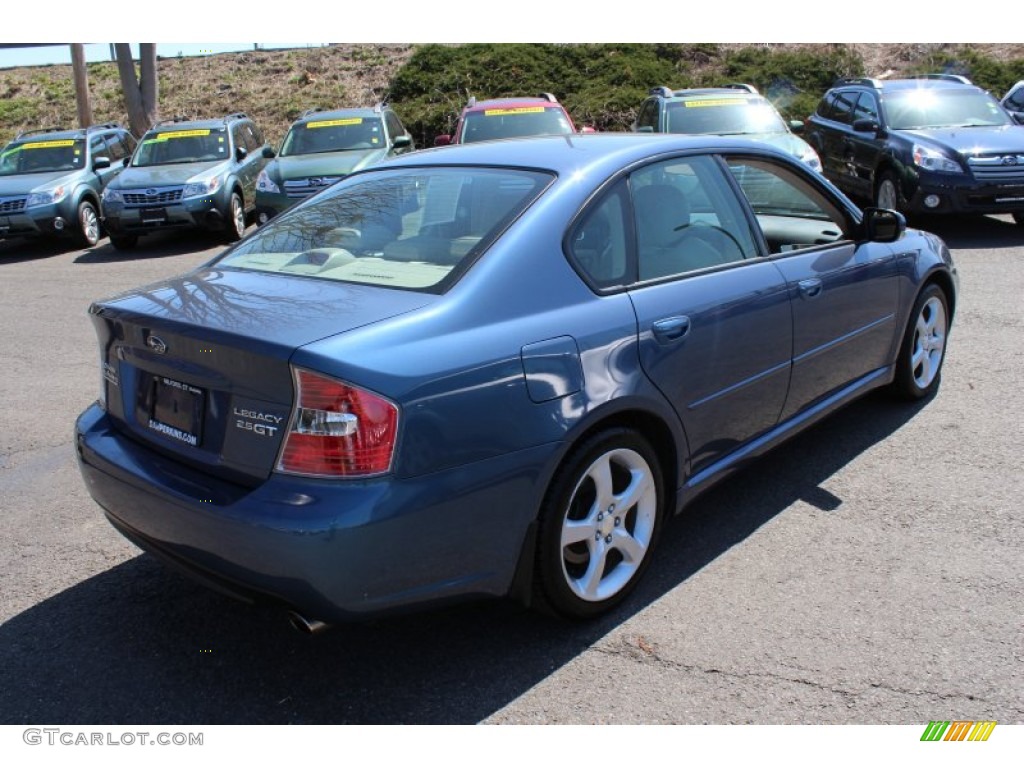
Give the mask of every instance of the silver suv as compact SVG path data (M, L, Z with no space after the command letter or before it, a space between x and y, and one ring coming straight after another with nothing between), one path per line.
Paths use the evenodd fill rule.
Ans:
M249 216L255 212L255 193L257 177L268 161L262 152L267 145L261 131L244 113L235 113L219 119L185 121L181 119L161 122L144 135L124 172L105 191L103 197L104 224L116 249L134 248L140 235L169 228L198 228L221 232L228 241L235 241L243 236Z
M114 122L81 129L48 128L23 132L0 151L0 239L26 237L69 236L83 246L90 247L96 245L101 236L100 219L100 199L102 191L123 169L123 163L135 149L135 140L128 131Z

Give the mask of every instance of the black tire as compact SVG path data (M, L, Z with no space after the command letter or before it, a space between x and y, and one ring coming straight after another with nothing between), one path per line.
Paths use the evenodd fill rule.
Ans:
M233 192L230 199L225 215L225 237L228 242L235 242L241 239L244 235L246 224L245 210L242 198L237 192Z
M950 323L948 302L945 292L937 285L933 283L926 286L917 297L908 321L897 360L893 391L901 399L918 400L932 395L939 387Z
M904 212L904 207L902 204L902 199L899 182L895 174L891 171L886 171L881 174L876 186L874 203L876 207Z
M124 234L118 235L110 234L110 242L115 249L123 251L134 249L138 242L138 235Z
M85 199L79 203L77 210L77 238L80 244L86 247L94 247L99 241L102 235L102 229L98 212L96 205L89 200Z
M534 589L538 604L561 616L574 619L591 619L615 607L631 592L648 567L664 516L665 496L662 472L655 452L641 435L629 429L613 428L596 434L577 447L565 460L549 488L540 513ZM601 490L594 478L603 479L608 488Z

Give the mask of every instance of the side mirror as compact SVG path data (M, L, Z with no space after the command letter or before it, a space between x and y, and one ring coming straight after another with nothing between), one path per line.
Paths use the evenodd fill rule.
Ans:
M790 129L792 133L796 134L803 133L805 125L804 121L800 120L790 120L788 123Z
M434 146L447 146L451 144L451 135L446 134L437 136L434 141Z
M412 140L410 136L406 135L402 135L395 138L392 144L393 149L397 150L402 149L412 149Z
M878 131L879 125L876 120L866 119L858 119L853 122L852 128L855 132L868 133L874 133Z
M872 207L864 208L864 218L862 222L862 232L864 241L886 243L893 242L899 239L906 229L906 221L904 216L897 211Z
M248 150L244 147L236 147L235 154L237 161L242 162L248 155Z
M105 156L96 156L93 161L93 170L99 170L109 168L111 165L111 161L109 157Z
M271 146L264 146L261 153L264 158L268 159L272 159L277 155Z
M128 167L131 161L131 157L127 157L122 160L122 165L125 169L126 168Z

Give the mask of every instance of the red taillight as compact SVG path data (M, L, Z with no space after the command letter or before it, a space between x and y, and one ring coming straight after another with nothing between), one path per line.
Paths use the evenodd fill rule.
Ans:
M279 470L295 474L346 477L375 475L387 472L390 468L397 436L398 410L394 404L374 394L339 381L296 368L295 375L297 394L290 427L278 465Z

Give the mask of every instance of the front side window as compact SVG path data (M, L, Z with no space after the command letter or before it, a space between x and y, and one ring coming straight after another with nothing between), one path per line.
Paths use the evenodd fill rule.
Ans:
M306 204L264 226L218 263L225 266L405 289L442 292L552 180L548 174L527 171L474 168L421 168L362 174L341 182Z
M1022 86L1013 91L1005 100L1005 106L1014 111L1024 111L1024 86Z
M671 159L633 172L629 181L636 233L638 274L641 281L663 278L740 261L756 256L757 252L746 216L716 159L706 156Z
M75 170L84 167L85 151L84 141L80 139L27 139L20 142L13 142L0 151L0 176L35 173L41 173L66 170Z
M556 106L548 107L526 107L488 108L466 114L462 141L466 143L497 139L503 139L534 135L567 134L572 133L572 128L562 109Z
M752 208L771 253L778 254L824 245L848 238L852 225L843 209L832 200L807 178L789 168L761 158L743 158L736 157L728 159L728 165Z
M137 167L223 160L229 158L229 142L226 128L177 129L169 128L148 133L144 136L134 157L132 165Z
M858 92L854 91L840 91L836 95L832 105L832 110L829 119L845 124L852 124L854 108L858 99Z
M865 92L861 93L855 108L853 118L855 120L869 120L877 124L879 120L879 116L877 102L873 94Z
M637 128L649 127L652 131L657 131L658 127L658 100L649 100L642 106L640 114L637 120Z
M293 125L282 144L280 156L287 156L341 151L373 149L385 146L384 132L380 117L345 117L339 118L311 120L305 123Z

